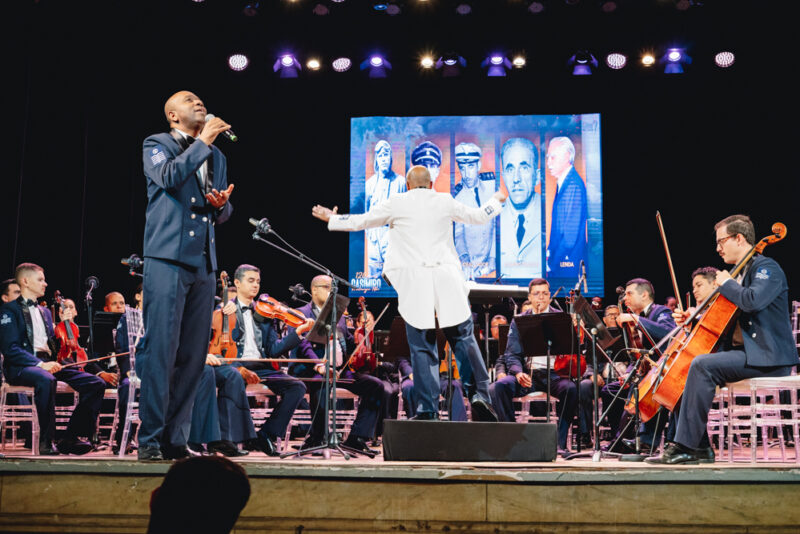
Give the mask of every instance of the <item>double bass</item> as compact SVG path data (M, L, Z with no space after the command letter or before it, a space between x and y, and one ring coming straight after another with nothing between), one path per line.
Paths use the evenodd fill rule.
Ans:
M666 337L674 337L657 364L639 385L640 407L643 421L648 421L656 412L645 413L642 409L641 398L652 399L652 404L673 410L683 393L691 362L696 356L715 352L721 339L733 326L739 310L732 302L720 294L717 287L695 310L686 320L683 326L677 328ZM772 225L772 234L763 238L755 244L730 273L733 278L741 274L755 254L762 253L767 246L783 239L786 234L786 227L781 222ZM687 327L697 321L689 331Z
M88 359L86 352L78 343L79 329L71 320L65 320L58 323L54 328L54 335L59 344L59 349L57 355L57 359L58 363L77 363L80 370L82 370L85 363ZM65 300L58 289L55 293L55 298L56 302L59 306L61 312L65 311L66 305Z

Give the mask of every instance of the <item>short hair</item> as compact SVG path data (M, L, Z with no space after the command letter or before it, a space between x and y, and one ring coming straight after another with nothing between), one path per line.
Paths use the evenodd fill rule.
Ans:
M701 267L694 270L691 275L691 281L697 276L703 276L708 282L712 282L715 280L718 270L716 267L709 266L705 267Z
M608 313L609 309L615 308L619 313L620 309L619 306L616 304L611 304L607 306L606 306L604 311L604 315Z
M0 295L5 296L9 294L10 290L10 286L13 284L19 285L15 278L11 278L0 282Z
M14 278L19 285L22 278L23 278L32 272L43 272L43 268L35 263L22 263L16 267Z
M151 500L151 514L148 530L148 534L165 533L173 534L202 532L207 533L229 533L250 497L251 489L247 474L241 466L223 457L217 456L203 456L183 459L173 464L166 474L160 487L155 491ZM214 494L214 505L202 507L197 505Z
M749 245L755 245L755 231L754 226L750 218L746 215L741 214L737 214L725 218L717 223L714 227L715 231L724 226L729 236L734 236L738 234L742 234Z
M234 277L236 280L243 281L245 273L251 271L256 272L260 274L261 272L259 268L253 265L249 264L240 264L236 269L234 273Z
M494 321L499 320L503 321L502 325L503 324L508 324L508 320L505 316L501 314L498 314L493 317L492 318L490 324L496 322Z
M542 285L547 285L549 290L550 286L550 285L548 281L544 278L533 278L529 284L528 292L530 293L531 290L533 286Z
M116 291L112 291L108 293L105 296L104 302L106 306L108 305L110 298L114 295L120 295L123 299L124 300L124 297L120 292Z
M535 144L527 138L515 137L507 140L503 145L501 149L501 167L506 151L515 146L521 146L529 150L532 154L533 180L533 186L536 186L540 181L538 154Z
M564 146L569 156L570 164L574 164L575 153L576 153L574 145L569 137L562 136L560 137L554 137L550 142L549 147L554 142Z
M652 284L649 280L642 278L634 278L626 283L626 287L632 285L634 285L637 291L641 293L644 292L649 294L651 299L655 301L655 294L654 289Z

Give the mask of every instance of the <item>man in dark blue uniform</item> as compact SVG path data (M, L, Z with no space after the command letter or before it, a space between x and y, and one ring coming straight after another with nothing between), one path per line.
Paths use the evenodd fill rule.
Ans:
M236 372L249 384L256 384L263 381L281 400L274 406L270 415L258 431L254 432L252 420L247 424L242 418L249 418L249 409L244 398L244 408L236 409L242 402L229 403L226 410L220 410L220 415L233 441L246 441L246 447L263 452L269 456L279 455L275 441L284 435L294 413L307 391L303 382L283 372L276 362L261 362L262 358L277 358L299 345L303 335L313 327L314 321L309 319L303 324L280 339L275 319L263 318L254 311L254 300L260 290L260 271L255 265L242 264L234 272L234 284L237 290L235 299L228 302L222 312L236 318L235 325L230 334L237 346L237 361L230 367L223 366L214 368L218 374Z
M707 420L717 385L722 388L726 383L759 377L777 377L790 375L793 366L798 365L798 355L788 314L788 285L784 272L773 259L760 255L755 255L737 279L732 278L728 270L718 271L715 280L721 294L739 308L740 313L731 332L723 341L723 351L711 354L699 355L691 362L679 411L678 422L674 442L667 445L662 455L648 458L649 463L671 464L698 463L701 453L698 448L706 433ZM717 250L726 264L735 265L746 257L756 241L754 227L748 216L732 214L715 225ZM687 316L679 317L681 324Z
M149 136L143 143L143 159L148 195L143 253L144 259L143 304L145 334L137 350L136 371L141 380L140 405L139 460L186 457L189 453L186 447L195 395L206 357L215 288L216 251L214 226L229 218L233 207L227 202L234 185L228 186L225 156L212 144L218 135L231 128L218 117L205 122L206 110L201 100L190 91L181 91L172 96L165 105L164 111L172 131Z
M4 357L3 364L5 377L11 385L34 386L34 396L40 428L39 453L43 455L60 454L84 454L92 450L91 444L79 438L91 436L95 430L104 392L104 380L74 368L64 368L56 361L57 349L49 343L54 337L53 321L49 310L36 304L36 300L44 295L47 286L43 269L33 263L23 263L15 270L15 278L22 294L15 300L4 304L0 311L0 350ZM64 438L59 441L55 451L52 442L55 436L55 408L56 384L58 380L65 382L79 393L79 401L70 419Z
M384 396L384 389L382 381L374 376L345 369L339 377L354 382L337 384L337 387L346 389L359 396L359 403L355 420L348 437L342 444L352 449L375 453L368 448L368 442L374 435L379 413ZM291 352L292 358L311 359L319 359L320 363L316 365L306 364L291 364L289 371L293 376L309 378L319 378L324 375L324 362L325 344L311 343L305 339ZM309 448L321 444L326 423L324 411L324 384L317 382L308 384L311 397L311 406L314 413L310 434L302 448ZM311 302L298 310L307 317L316 319L331 291L331 278L320 274L311 281ZM336 348L337 356L336 361L344 363L355 346L353 335L346 328L343 314L337 326L337 341L340 346Z

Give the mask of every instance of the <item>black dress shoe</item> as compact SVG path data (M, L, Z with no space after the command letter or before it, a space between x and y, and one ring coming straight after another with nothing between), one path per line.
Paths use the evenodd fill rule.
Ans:
M712 447L705 448L700 448L695 450L695 455L697 458L699 463L715 463L715 455L714 451Z
M367 441L365 438L358 436L350 435L343 443L342 441L342 446L358 451L362 452L369 455L377 455L378 451L369 448Z
M177 460L192 457L202 456L202 454L190 449L187 445L177 446L163 446L162 444L161 451L164 459L171 460Z
M491 422L497 422L498 418L490 403L484 400L477 398L471 402L472 421Z
M221 440L208 443L207 448L208 452L212 454L217 453L227 457L237 457L249 455L249 452L245 450L240 450L233 442L226 440Z
M137 450L139 448L135 445L133 444L129 444L126 448L125 454L131 454ZM114 445L112 448L112 454L115 456L119 455L120 449L119 445Z
M68 454L83 455L93 450L91 443L75 438L64 438L58 442L57 447L59 454Z
M190 451L197 453L197 455L206 455L208 452L205 447L202 443L198 443L188 442L186 446Z
M698 464L698 459L693 450L684 447L677 443L669 443L665 448L663 453L659 456L646 457L645 462L653 464L675 465L682 464Z
M262 452L268 456L277 456L280 454L275 443L274 443L272 439L259 435L255 438L248 441L247 446L248 449Z
M636 443L635 439L623 439L622 442L632 453L636 453ZM652 445L643 441L640 441L640 452L643 453L649 454L652 447Z
M51 443L41 442L39 446L39 455L44 456L58 455L59 451L55 449Z
M588 434L581 434L579 438L579 442L581 446L582 449L590 449L593 447L593 443L590 435Z
M160 461L165 459L160 448L153 446L143 446L138 449L137 456L139 461Z
M439 421L439 414L435 412L420 412L415 415L408 420L423 421Z

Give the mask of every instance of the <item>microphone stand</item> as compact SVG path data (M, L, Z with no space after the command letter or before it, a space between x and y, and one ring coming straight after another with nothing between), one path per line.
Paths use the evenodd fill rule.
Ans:
M332 451L339 453L346 460L350 459L348 452L352 454L366 454L372 458L372 454L350 448L341 444L336 430L336 372L331 371L336 368L336 348L338 330L336 322L336 300L339 284L351 287L348 282L335 274L325 266L302 253L288 243L273 230L266 218L256 221L250 218L250 223L257 227L252 235L253 239L268 245L328 276L331 280L331 291L328 298L331 302L331 312L325 326L326 334L324 372L325 384L325 401L324 405L325 421L325 429L322 444L293 452L280 454L281 459L290 456L302 456L312 454L316 451L322 451L324 459L329 459ZM286 244L285 248L262 237L270 234L274 235Z
M95 288L92 284L90 288L85 297L85 303L87 308L88 318L89 334L88 345L90 353L94 358L94 347L93 310L92 305L93 301L92 297L92 293Z

